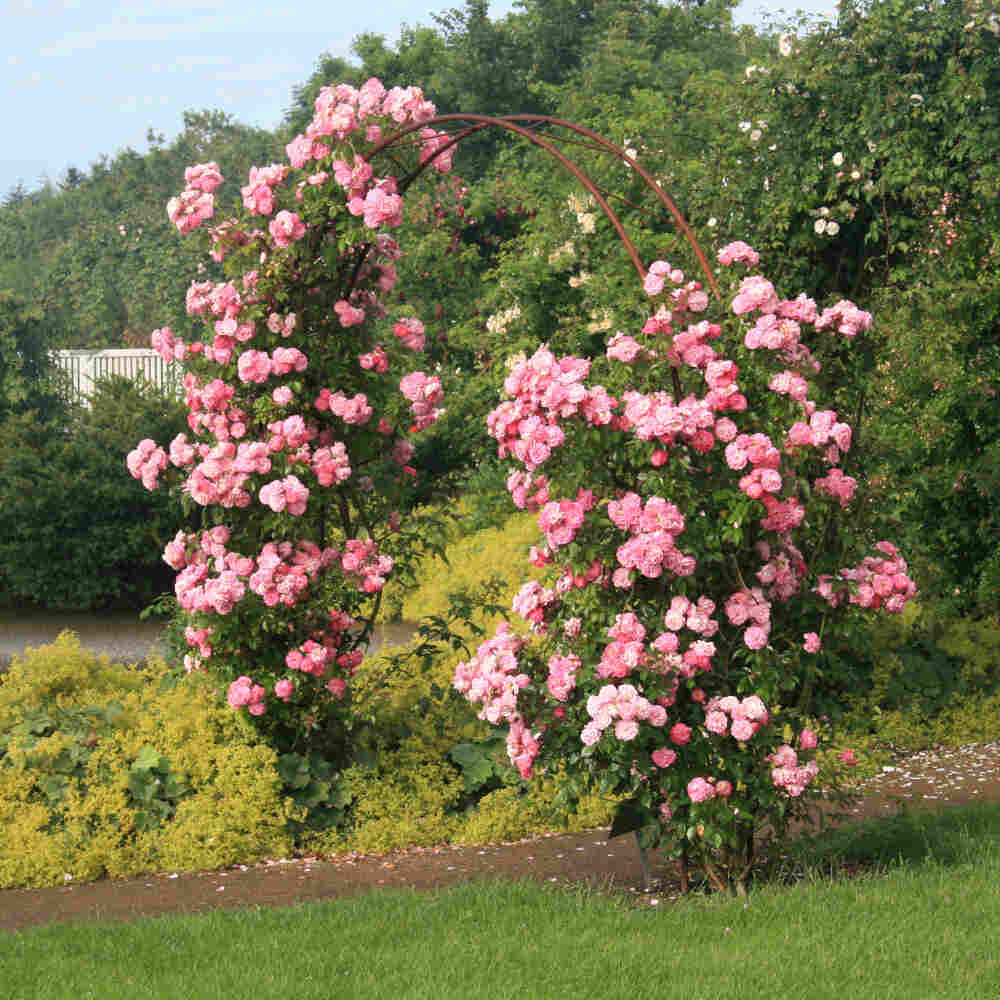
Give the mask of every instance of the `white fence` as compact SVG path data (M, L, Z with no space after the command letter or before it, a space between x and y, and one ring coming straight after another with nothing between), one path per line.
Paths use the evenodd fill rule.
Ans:
M61 350L53 353L55 363L68 374L71 385L71 399L86 404L87 396L94 391L96 379L112 375L119 375L132 379L141 376L180 397L182 392L183 369L178 363L166 363L155 350L149 349L129 349L77 350Z

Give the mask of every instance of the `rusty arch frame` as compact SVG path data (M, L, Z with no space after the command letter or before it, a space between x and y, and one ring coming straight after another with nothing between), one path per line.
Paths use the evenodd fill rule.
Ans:
M622 149L591 129L556 117L522 114L495 116L456 113L437 116L426 121L409 125L380 140L368 153L368 160L388 150L420 129L463 124L468 125L399 183L403 190L433 163L434 159L453 148L470 135L487 128L499 128L519 136L546 151L577 179L594 198L615 229L629 256L642 283L647 272L621 220L592 178L575 162L530 125L536 123L563 128L587 139L589 148L616 156L639 175L669 213L691 247L708 284L717 299L722 297L714 273L702 248L674 202L647 170Z

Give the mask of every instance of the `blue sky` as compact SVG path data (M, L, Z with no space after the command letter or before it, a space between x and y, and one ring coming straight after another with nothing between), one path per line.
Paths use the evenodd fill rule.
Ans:
M431 25L432 13L463 5L460 0L379 0L372 4L286 0L278 4L256 0L219 0L203 7L170 0L133 0L129 4L102 0L0 0L3 44L0 48L0 84L6 138L0 153L0 197L21 181L32 190L44 175L56 182L70 165L85 171L102 154L112 155L126 146L144 152L149 127L171 138L180 130L184 109L222 108L248 124L274 128L290 103L292 88L307 79L322 52L349 57L352 37L368 30L396 40L401 23ZM757 20L763 11L782 8L833 15L834 0L790 0L786 3L744 0L737 15L742 22ZM490 16L499 17L511 9L514 0L493 0Z

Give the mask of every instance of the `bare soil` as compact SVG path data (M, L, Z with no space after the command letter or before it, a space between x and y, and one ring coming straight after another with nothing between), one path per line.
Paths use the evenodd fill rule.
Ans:
M611 891L639 893L640 857L633 836L609 839L607 828L580 834L550 834L520 842L480 846L443 846L414 848L387 855L345 855L280 859L208 872L174 872L41 889L0 890L0 931L12 931L46 923L97 919L128 920L168 913L193 913L221 907L282 906L392 888L431 889L479 879L526 878L561 884L588 884ZM1000 742L916 753L888 767L866 786L866 796L854 811L854 818L866 819L895 814L902 803L912 808L937 808L979 802L1000 802ZM670 899L680 894L679 871L653 857L652 870L658 878L655 899Z

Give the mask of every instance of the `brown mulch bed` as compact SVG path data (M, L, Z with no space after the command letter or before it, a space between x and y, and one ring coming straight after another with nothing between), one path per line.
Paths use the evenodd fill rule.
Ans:
M387 855L341 855L336 857L281 859L209 872L159 874L42 889L10 889L0 891L0 932L60 921L100 919L128 920L168 913L192 913L216 908L252 905L278 906L340 897L388 888L430 889L483 878L529 878L561 884L587 884L622 892L639 892L640 868L638 849L631 835L609 841L607 829L569 835L549 834L539 838L501 845L415 848ZM895 814L901 802L913 807L937 807L978 802L1000 802L1000 742L920 753L887 768L867 786L865 797L853 813L856 819L866 819ZM659 875L658 898L671 898L679 894L679 877L672 865L657 865L654 858L654 874Z

